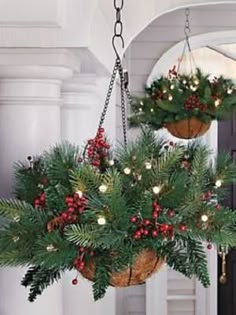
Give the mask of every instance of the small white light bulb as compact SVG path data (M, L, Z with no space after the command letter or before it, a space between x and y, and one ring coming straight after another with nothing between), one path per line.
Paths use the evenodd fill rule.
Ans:
M161 187L159 186L154 186L152 189L154 194L159 194L161 190Z
M106 193L107 189L107 186L103 184L99 187L99 191L102 193Z
M131 169L128 167L127 166L124 170L124 174L126 175L130 175L131 173Z
M83 192L79 190L79 191L76 192L76 195L77 193L80 198L83 196Z
M142 175L138 175L137 178L138 181L141 181L142 179Z
M197 89L197 87L192 85L190 85L190 89L195 92Z
M150 112L154 112L154 109L152 108L151 107Z
M221 100L220 99L216 99L214 103L215 107L217 107L221 104Z
M98 216L97 223L100 225L105 225L106 224L106 220L104 216L100 216L99 218Z
M228 88L227 90L227 94L232 94L233 90L232 88Z
M149 162L145 162L145 167L148 171L149 170L152 168L152 164Z
M171 84L170 87L171 90L174 90L175 87L174 84Z
M109 160L108 164L111 166L114 166L114 160Z
M208 220L208 216L204 214L204 215L201 216L201 221L203 222L207 222Z
M222 181L220 180L216 180L215 185L218 189L219 188L222 186Z
M173 96L171 95L169 95L168 98L169 101L172 101L173 100Z

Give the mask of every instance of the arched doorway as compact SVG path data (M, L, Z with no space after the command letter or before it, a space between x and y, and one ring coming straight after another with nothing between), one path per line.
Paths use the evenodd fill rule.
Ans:
M184 9L167 14L159 18L150 25L133 41L126 54L127 61L131 75L131 90L133 94L142 95L144 85L148 82L148 78L151 72L153 77L168 70L176 61L182 50L183 45L181 42L184 37L183 27L184 23ZM209 255L210 270L212 278L212 287L208 290L202 289L194 280L187 283L176 275L166 272L165 276L157 276L157 279L151 280L146 287L146 297L144 300L144 289L138 292L132 291L126 293L135 298L139 295L139 304L142 299L146 306L146 314L142 306L142 314L151 315L157 312L163 315L182 314L185 312L192 315L217 315L217 258L216 251L212 251ZM236 35L234 30L234 18L236 10L236 5L228 5L230 6L198 7L190 10L194 21L192 25L192 34L197 36L196 47L200 47L205 46L219 35L217 43L231 43L235 42ZM217 74L222 71L215 64L213 68L206 67L209 63L209 59L205 58L207 49L198 52L202 62L199 66L209 72ZM209 143L213 150L217 152L217 124L213 124L211 130L203 141ZM208 58L212 58L213 51L208 51ZM162 63L166 54L169 62ZM230 68L232 69L231 65L225 71L227 77ZM170 48L176 46L180 46L172 52ZM222 58L216 52L217 58ZM158 66L154 67L158 60L159 60ZM223 38L221 31L225 32ZM219 59L216 63L220 64ZM157 289L161 286L162 290ZM226 30L228 35L227 41Z

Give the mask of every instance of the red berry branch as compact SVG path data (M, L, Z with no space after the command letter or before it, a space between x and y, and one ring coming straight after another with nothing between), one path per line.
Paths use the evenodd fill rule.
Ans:
M37 208L44 208L46 204L46 197L44 192L42 192L35 198L34 202L34 206Z
M62 213L61 216L61 217L65 223L70 223L75 222L78 218L79 215L84 212L87 204L87 200L83 195L82 197L79 193L75 193L72 195L70 195L65 198L65 202L67 207L67 210Z
M108 150L110 149L110 145L106 142L104 135L104 128L99 128L99 129L95 138L88 141L87 152L88 158L91 164L96 167L100 167L101 163L102 160L108 156Z

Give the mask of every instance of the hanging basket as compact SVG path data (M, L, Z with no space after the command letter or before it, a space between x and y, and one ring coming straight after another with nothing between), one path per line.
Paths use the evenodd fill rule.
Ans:
M211 122L207 123L205 123L201 121L197 118L195 117L191 117L191 118L175 122L167 123L165 126L170 133L174 136L181 139L190 139L197 138L204 135L209 129L211 125Z
M164 263L164 259L157 257L156 253L150 249L146 249L137 255L135 260L132 266L122 271L123 272L112 273L110 280L110 285L116 287L127 287L127 286L143 284L147 278L148 278L154 273L160 270ZM86 264L86 266L81 273L83 277L91 281L93 281L95 277L95 273L96 267L95 261Z

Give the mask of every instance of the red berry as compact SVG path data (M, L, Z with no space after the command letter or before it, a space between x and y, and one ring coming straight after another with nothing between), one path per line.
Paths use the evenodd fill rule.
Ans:
M175 213L173 210L169 210L167 213L168 216L170 217L174 217Z
M158 235L158 230L153 230L152 233L152 237L157 237Z
M78 279L73 279L72 282L73 285L77 285L78 283Z
M68 203L73 203L73 201L74 201L72 197L67 197L66 196L65 201L68 205Z
M90 251L89 254L92 258L93 257L95 253L93 252L95 251Z
M207 247L208 250L211 250L213 246L211 245L213 244L208 244Z
M92 165L97 167L100 166L100 161L98 160L96 160L92 162Z
M151 223L149 219L145 219L144 221L143 219L143 225L146 226L150 225L150 223Z
M157 201L153 201L152 205L154 208L158 205Z
M82 245L79 249L79 252L82 253L86 250L85 249Z
M67 212L63 212L61 216L63 220L67 220L68 218L68 213Z
M170 146L173 146L174 144L171 140L169 143Z
M145 229L143 233L146 237L149 233L149 231Z
M134 239L138 240L139 238L140 240L141 236L135 233L134 235Z
M161 233L165 231L165 227L164 224L161 224L159 228L159 229Z
M74 213L75 209L74 207L69 207L67 211L69 211L67 212L71 214Z
M136 216L132 216L134 217L131 217L130 221L133 223L136 223L138 219L138 217Z
M187 225L185 224L181 224L179 225L179 229L182 233L183 232L187 231Z
M41 193L40 200L41 202L45 202L46 198L44 192L42 195Z
M221 207L218 203L215 207L216 210L220 210L221 208Z
M100 127L98 130L99 133L104 133L105 129L104 131L104 128Z
M94 141L95 140L92 139L88 140L88 144L91 145L95 144L94 143Z
M109 150L111 146L108 144L107 145L106 143L105 148Z
M81 271L84 269L85 265L85 264L82 260L78 266L78 270Z
M139 235L144 234L144 229L141 227L140 229L136 231L136 233L140 233L141 234Z
M161 209L160 205L156 205L154 209L154 210L159 212Z
M153 211L152 213L152 217L155 219L157 219L159 215L157 211Z
M77 163L82 163L83 161L83 160L80 156L77 161L79 162Z
M35 206L36 205L40 205L41 202L40 201L37 197L34 201Z
M69 221L73 221L73 216L70 214L67 215L67 220Z
M164 226L163 227L165 232L169 230L170 225L168 224L164 224Z

